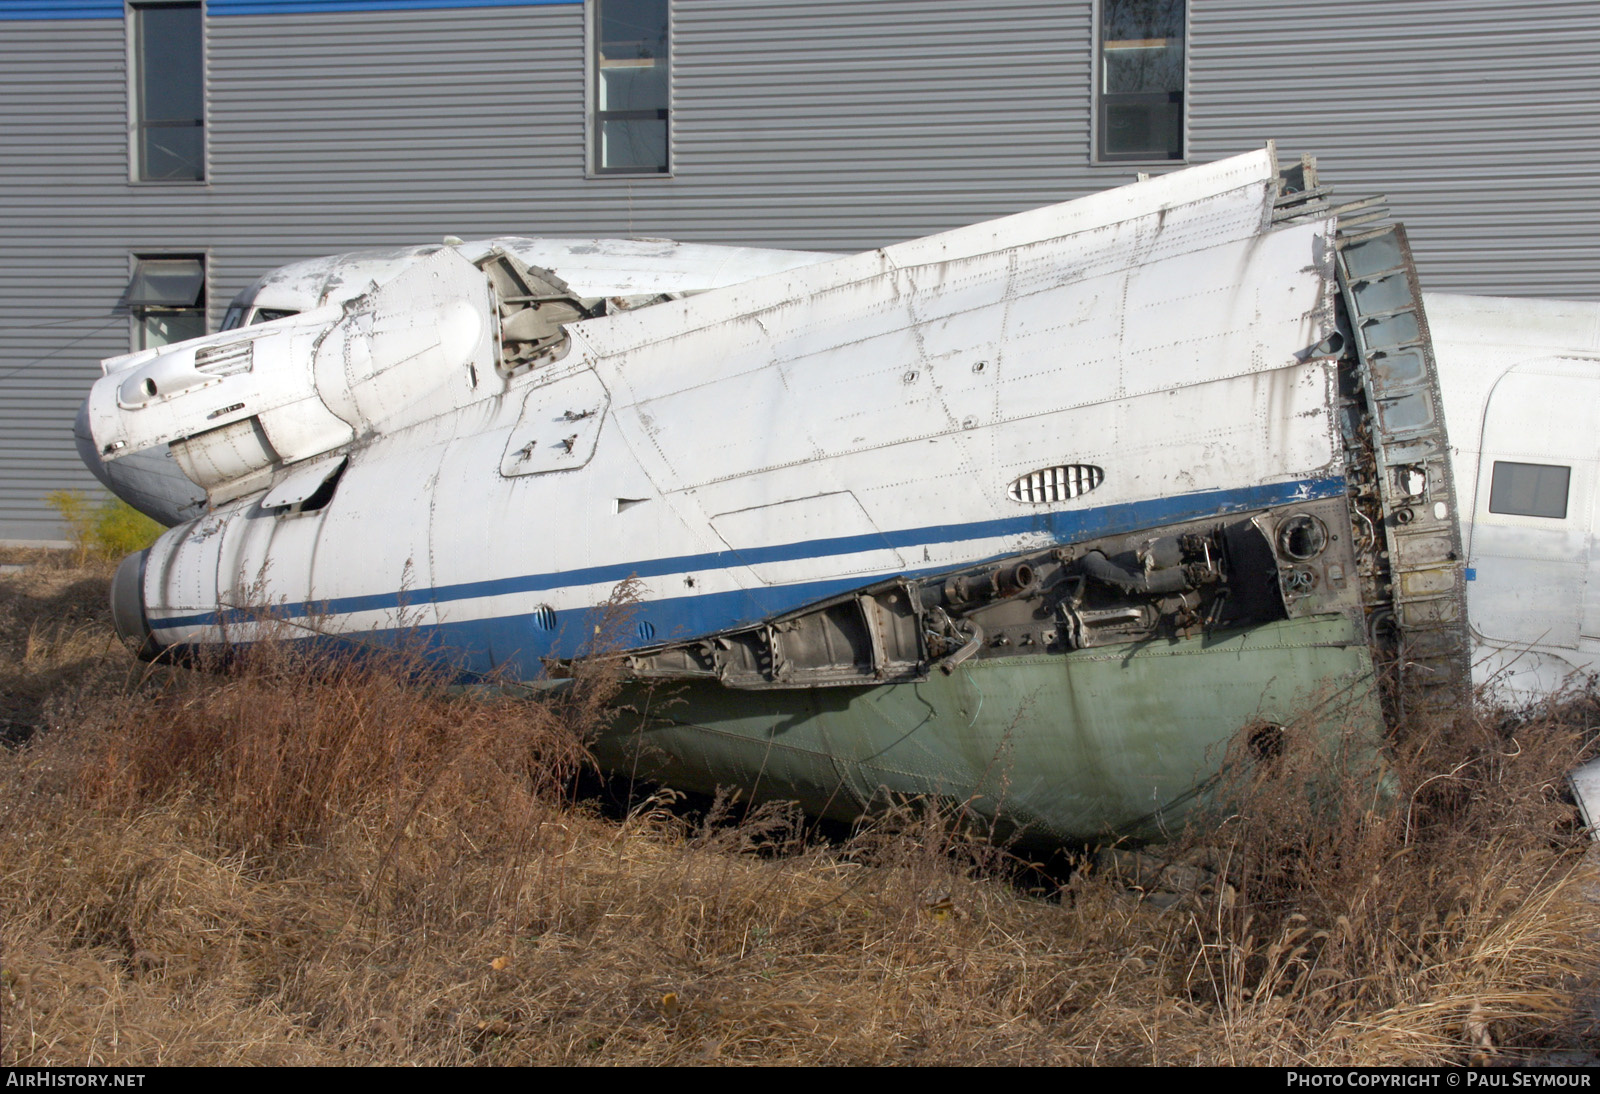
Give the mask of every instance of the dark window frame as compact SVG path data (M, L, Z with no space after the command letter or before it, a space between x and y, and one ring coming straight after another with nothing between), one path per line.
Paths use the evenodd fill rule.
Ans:
M1092 48L1091 164L1095 165L1120 166L1135 164L1174 166L1187 163L1189 158L1188 100L1190 55L1189 0L1170 0L1181 5L1181 70L1178 89L1168 91L1110 92L1105 90L1107 79L1106 69L1105 10L1109 0L1095 0L1093 5ZM1156 107L1164 104L1177 106L1177 147L1164 154L1154 150L1123 152L1108 151L1107 146L1110 129L1109 114L1117 106L1137 106Z
M143 252L130 254L128 286L119 304L126 309L130 319L130 348L136 352L210 334L208 306L210 262L205 252ZM184 303L171 296L176 282L169 280L165 291L159 286L160 276L152 277L150 264L177 263L198 262L199 274L193 301ZM198 321L198 330L184 338L152 343L149 337L151 320L184 317Z
M1491 468L1488 510L1491 514L1565 520L1570 509L1572 465L1541 464L1512 461L1494 460ZM1512 482L1513 474L1534 471L1531 500L1525 500L1528 484L1524 481ZM1550 472L1559 472L1561 501L1559 514L1549 502L1558 478Z
M205 185L209 176L207 125L208 97L206 91L206 14L204 0L129 0L125 9L128 85L129 181L140 185ZM192 104L196 116L150 117L157 108L147 104L146 53L148 28L146 13L181 10L195 12L195 61L198 71L198 101ZM189 157L182 151L168 153L172 158L192 164L192 170L163 172L154 168L149 143L163 131L180 133L186 130L199 130L197 156Z
M673 16L671 0L660 0L665 16L665 56L658 67L664 68L664 105L642 109L600 109L603 98L601 83L605 60L602 56L602 9L606 0L585 0L586 40L585 44L586 70L585 93L586 175L593 178L670 178L674 175L672 87L673 65ZM664 127L663 164L607 165L604 161L606 122L661 121Z

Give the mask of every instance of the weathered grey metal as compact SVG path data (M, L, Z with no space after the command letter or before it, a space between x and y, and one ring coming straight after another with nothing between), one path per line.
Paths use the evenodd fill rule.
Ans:
M127 318L114 314L133 254L206 254L213 325L230 295L265 270L302 257L458 235L632 235L837 250L866 248L1096 191L1129 179L1138 166L1091 164L1092 0L1007 0L979 6L936 0L695 0L674 6L673 177L585 177L583 7L579 4L232 16L219 4L207 20L207 182L141 185L129 181L127 46L122 19L5 20L0 38L0 239L0 539L52 539L60 533L40 498L54 488L92 485L71 450L71 416L100 359L128 349ZM1409 226L1423 285L1436 290L1600 298L1600 194L1591 183L1600 164L1600 6L1572 1L1527 10L1485 1L1357 0L1310 9L1230 0L1190 0L1190 162L1210 161L1275 138L1285 150L1317 149L1339 200L1383 192Z

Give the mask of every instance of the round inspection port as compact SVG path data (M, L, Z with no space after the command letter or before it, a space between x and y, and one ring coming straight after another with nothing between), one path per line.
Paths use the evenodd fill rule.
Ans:
M1265 761L1277 758L1282 755L1284 748L1285 728L1280 724L1268 721L1260 721L1246 730L1246 747L1251 757L1258 761Z
M142 387L146 396L151 397L157 395L158 391L155 381L151 378L146 378L143 382Z
M1326 525L1318 518L1309 514L1298 514L1287 519L1279 526L1276 539L1280 554L1291 560L1299 562L1307 561L1320 555L1327 545L1328 537Z

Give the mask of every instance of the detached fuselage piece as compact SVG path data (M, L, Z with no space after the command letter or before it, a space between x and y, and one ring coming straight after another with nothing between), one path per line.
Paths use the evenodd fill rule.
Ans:
M1159 836L1197 798L1241 726L1352 726L1370 742L1383 725L1378 678L1389 672L1401 702L1452 703L1471 685L1465 551L1435 354L1402 229L1341 222L1306 163L1280 175L1271 148L1074 201L854 256L620 241L492 240L301 264L265 279L239 300L223 333L107 362L80 419L80 448L112 488L179 524L120 570L113 596L120 629L147 651L253 638L264 625L369 642L417 630L464 671L533 680L587 649L595 606L631 577L643 595L622 644L633 686L672 696L595 743L600 758L698 789L732 784L834 815L856 815L883 792L949 797L1043 840Z

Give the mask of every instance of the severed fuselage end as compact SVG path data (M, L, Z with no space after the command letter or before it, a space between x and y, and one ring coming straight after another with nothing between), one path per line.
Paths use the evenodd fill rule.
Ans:
M325 261L263 282L228 332L108 363L84 411L86 446L106 479L163 498L148 476L176 475L205 502L117 575L117 626L147 652L285 633L363 643L416 633L462 672L526 681L559 676L593 650L594 607L630 578L640 599L615 649L630 682L627 709L593 747L605 763L706 791L727 784L848 817L892 795L934 795L1042 841L1162 837L1205 797L1241 729L1306 732L1370 756L1388 712L1459 702L1471 685L1461 521L1429 330L1405 234L1366 203L1336 208L1308 163L1281 172L1270 149L1071 202L853 256L808 255L637 241L498 240Z

